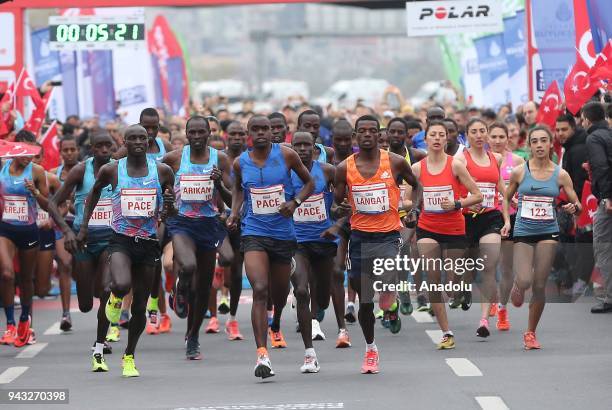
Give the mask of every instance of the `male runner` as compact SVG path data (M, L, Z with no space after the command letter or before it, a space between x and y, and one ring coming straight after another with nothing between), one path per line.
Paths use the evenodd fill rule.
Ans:
M297 123L297 131L302 131L311 133L315 143L315 160L325 163L333 163L334 151L331 147L326 147L322 144L318 142L320 139L320 133L319 135L321 121L318 113L313 110L305 110L298 116Z
M282 143L286 142L288 127L287 122L285 116L279 112L275 112L268 115L268 117L271 123L272 143Z

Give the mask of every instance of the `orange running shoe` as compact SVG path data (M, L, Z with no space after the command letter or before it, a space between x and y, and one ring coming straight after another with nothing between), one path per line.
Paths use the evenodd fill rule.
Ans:
M497 323L496 326L498 330L503 331L508 331L510 328L510 323L508 319L508 313L506 308L500 308L497 313L498 313Z
M271 340L271 344L273 348L286 348L287 344L285 340L281 331L275 332L270 328L269 329L269 336Z
M7 324L7 329L4 333L3 335L0 339L0 345L11 345L13 344L17 334L17 329L15 325L11 324L9 324L8 326Z
M220 329L219 328L219 324L218 320L216 316L212 316L214 317L211 317L206 328L205 332L210 334L215 333L219 333Z
M159 316L157 311L149 311L148 318L146 326L146 333L148 334L155 335L159 333Z
M351 347L351 344L348 332L346 329L341 329L338 334L338 335L336 343L336 348L344 348Z
M379 371L378 365L379 359L378 350L370 350L366 352L363 363L361 369L361 374L366 374L370 373L373 374L377 374Z
M31 320L29 317L27 321L19 321L17 329L17 333L13 343L15 347L22 347L26 345L30 339L31 334L31 330L30 326Z
M494 317L496 316L498 311L498 307L497 303L492 303L490 304L489 313L489 317Z
M539 343L536 338L535 332L534 332L529 331L524 333L524 346L525 350L539 349L542 347Z
M225 327L225 331L228 336L229 341L230 340L243 340L244 338L242 334L240 333L237 320L228 320L226 323Z
M171 319L169 315L165 313L161 315L161 318L159 328L159 333L169 333L172 327L172 324Z

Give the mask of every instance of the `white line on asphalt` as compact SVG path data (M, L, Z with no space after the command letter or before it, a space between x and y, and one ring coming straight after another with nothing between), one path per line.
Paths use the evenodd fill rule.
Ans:
M2 373L0 375L0 384L7 384L11 382L25 372L28 368L27 366L21 366L19 367L11 367L6 370Z
M483 376L482 372L469 360L465 358L445 358L446 362L449 367L453 370L456 375L462 377L466 377Z
M71 308L70 311L70 313L80 313L80 309L78 308Z
M509 408L504 402L501 397L497 396L477 396L475 398L482 410L509 410Z
M421 323L433 323L434 321L432 317L428 312L424 312L414 311L411 316L413 317L416 322Z
M57 335L62 333L62 332L59 326L60 326L60 322L56 322L50 326L43 334L46 335Z
M220 410L224 409L241 410L295 410L318 409L344 409L344 403L340 402L341 403L290 403L268 404L231 405L208 406L202 407L196 407L202 410ZM180 407L173 410L187 410L190 408Z
M433 343L437 345L441 340L443 335L441 330L428 330L430 329L426 330L425 331L432 341Z
M38 344L31 345L26 348L19 353L16 357L18 359L27 359L32 358L34 357L44 349L48 344L49 343L36 343Z

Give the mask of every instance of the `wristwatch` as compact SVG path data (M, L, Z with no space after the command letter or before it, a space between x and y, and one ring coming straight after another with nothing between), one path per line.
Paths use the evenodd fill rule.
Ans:
M302 203L302 201L297 197L296 196L293 200L295 201L298 206L299 207Z
M455 206L455 210L460 210L462 208L461 204L462 203L458 200L454 202Z

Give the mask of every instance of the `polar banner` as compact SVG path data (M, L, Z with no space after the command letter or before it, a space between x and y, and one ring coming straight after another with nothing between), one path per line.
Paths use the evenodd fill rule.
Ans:
M484 32L495 33L503 31L502 10L502 3L497 0L458 0L454 1L434 1L412 2L406 3L407 32L409 37L430 36L453 34L459 34L467 32Z

